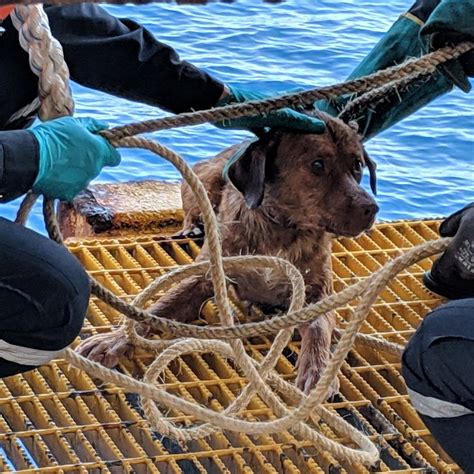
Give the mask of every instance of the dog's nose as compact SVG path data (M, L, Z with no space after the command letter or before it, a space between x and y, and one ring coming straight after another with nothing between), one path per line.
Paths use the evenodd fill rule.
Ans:
M370 203L365 205L363 209L363 213L365 217L372 216L376 215L377 214L379 210L379 206L374 202L375 203Z

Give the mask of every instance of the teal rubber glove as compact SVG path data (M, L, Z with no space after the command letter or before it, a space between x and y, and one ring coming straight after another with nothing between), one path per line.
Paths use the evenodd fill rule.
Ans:
M278 128L316 134L325 132L325 123L319 119L312 117L289 108L285 108L265 114L221 121L215 123L216 127L227 129L236 129L251 130L273 128ZM263 100L271 96L256 92L237 89L238 88L228 87L230 94L218 102L216 106L222 106L234 103L240 103L257 100Z
M117 166L121 160L120 153L104 138L94 133L108 128L106 124L94 119L65 117L46 122L29 129L39 143L39 171L33 186L33 192L62 200L70 200L88 185L92 179L98 176L104 166Z

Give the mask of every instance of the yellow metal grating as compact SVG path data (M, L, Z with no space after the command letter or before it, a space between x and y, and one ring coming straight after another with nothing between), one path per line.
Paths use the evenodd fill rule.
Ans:
M368 472L363 466L340 463L328 454L318 452L308 443L286 432L270 436L256 436L225 432L181 446L151 430L142 413L136 396L111 385L96 383L87 375L59 360L23 375L0 380L0 472L185 473L311 473L359 473ZM381 453L381 463L369 472L456 472L457 468L437 445L410 405L397 360L362 346L350 352L340 375L341 391L338 401L327 405L377 442ZM93 276L121 297L129 300L159 275L177 265L190 263L199 251L198 243L190 241L165 241L149 236L132 240L85 241L72 244L70 248ZM402 250L437 237L438 221L380 224L368 234L356 239L340 239L334 243L333 262L336 291L370 274ZM372 309L363 330L405 344L428 311L439 304L439 300L424 289L420 281L421 274L430 267L430 261L425 260L405 271L386 288ZM163 384L169 391L189 400L193 399L219 410L231 403L245 381L229 362L212 354L183 356L166 370ZM82 338L109 330L120 316L97 299L92 299ZM288 379L293 379L295 361L300 347L296 337L276 367ZM271 419L274 415L256 396L244 414L249 421ZM134 361L122 364L120 370L139 378L151 358L146 354L138 354ZM265 336L248 340L247 349L259 360L268 349L272 341ZM193 419L178 412L168 412L175 422L190 423ZM324 434L343 441L327 425L320 423ZM349 306L338 311L340 322L343 326L349 311ZM212 317L212 311L207 311L205 316Z

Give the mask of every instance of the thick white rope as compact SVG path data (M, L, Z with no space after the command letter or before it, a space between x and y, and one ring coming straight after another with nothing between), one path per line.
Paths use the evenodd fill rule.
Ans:
M69 83L69 71L65 61L61 44L51 35L48 19L41 4L32 5L17 5L11 14L12 22L19 32L19 40L22 47L29 55L29 61L31 69L39 78L38 92L41 103L39 114L40 120L49 120L63 116L73 115L74 111L74 103Z

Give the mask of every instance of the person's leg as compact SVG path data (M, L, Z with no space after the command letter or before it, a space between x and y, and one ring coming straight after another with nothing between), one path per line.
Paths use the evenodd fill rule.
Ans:
M466 473L474 473L474 298L469 298L450 302L437 308L428 315L407 346L402 358L402 370L412 403L429 429L448 454L457 462Z
M46 363L71 343L80 332L87 309L90 292L90 287L87 275L78 261L64 248L49 239L21 226L0 218L0 378L26 371Z

